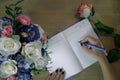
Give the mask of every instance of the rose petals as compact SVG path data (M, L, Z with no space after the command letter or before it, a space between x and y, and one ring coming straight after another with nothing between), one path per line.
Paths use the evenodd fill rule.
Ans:
M6 25L6 27L5 25L1 35L3 36L10 37L12 35L13 31L12 26L10 25Z
M30 25L30 18L28 16L24 14L21 14L17 16L16 19L20 22L25 25Z
M79 13L80 17L86 18L87 16L88 18L90 14L92 9L92 4L84 2L80 4L77 10L77 13Z
M11 76L6 80L16 80L16 77L15 76Z

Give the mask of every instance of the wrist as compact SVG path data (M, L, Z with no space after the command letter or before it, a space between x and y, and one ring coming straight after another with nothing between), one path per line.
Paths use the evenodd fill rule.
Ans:
M98 61L100 61L106 59L107 59L105 53L102 51L97 51L96 54L97 52L97 57Z
M105 54L101 54L98 58L98 61L101 62L106 62L107 61L108 62L107 58Z

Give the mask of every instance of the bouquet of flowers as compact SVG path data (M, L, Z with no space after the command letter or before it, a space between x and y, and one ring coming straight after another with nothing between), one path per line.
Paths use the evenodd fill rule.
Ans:
M14 4L12 4L5 6L6 10L6 14L9 16L1 17L0 20L0 80L4 79L7 80L31 80L32 78L31 71L39 70L44 69L48 62L50 58L49 59L47 48L47 35L42 29L39 25L31 23L30 17L22 12L22 8L19 6L18 5L24 0L17 0L19 1Z

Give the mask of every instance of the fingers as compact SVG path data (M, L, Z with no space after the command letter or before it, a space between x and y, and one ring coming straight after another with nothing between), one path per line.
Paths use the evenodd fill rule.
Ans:
M99 40L96 38L90 36L86 36L88 37L85 37L82 41L83 44L81 45L84 49L90 53L92 53L96 50L92 48L90 46L86 46L85 43L90 43L96 45L100 44L99 43Z
M54 80L63 80L64 78L64 73L65 73L62 68L60 69L58 70L60 71L58 71L56 76Z
M52 79L55 79L57 75L58 77L59 73L59 68L58 70L57 68L55 72L53 72Z
M62 72L62 74L59 80L64 80L65 74L65 72Z
M54 72L50 74L47 80L64 80L65 73L62 68L60 69L58 69Z
M85 37L82 41L84 42L88 42L92 44L98 45L99 44L99 40L96 38L89 36Z
M46 80L52 80L52 74L51 72Z

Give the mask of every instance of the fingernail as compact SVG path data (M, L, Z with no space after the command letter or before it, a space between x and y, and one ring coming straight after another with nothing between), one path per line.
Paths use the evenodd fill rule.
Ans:
M49 75L52 76L52 73Z
M57 70L54 72L58 72L58 68Z
M81 43L81 46L83 46L83 43Z
M93 48L89 47L87 48L91 49Z
M63 74L65 74L64 70L62 73Z
M60 71L61 73L63 69L61 67Z

